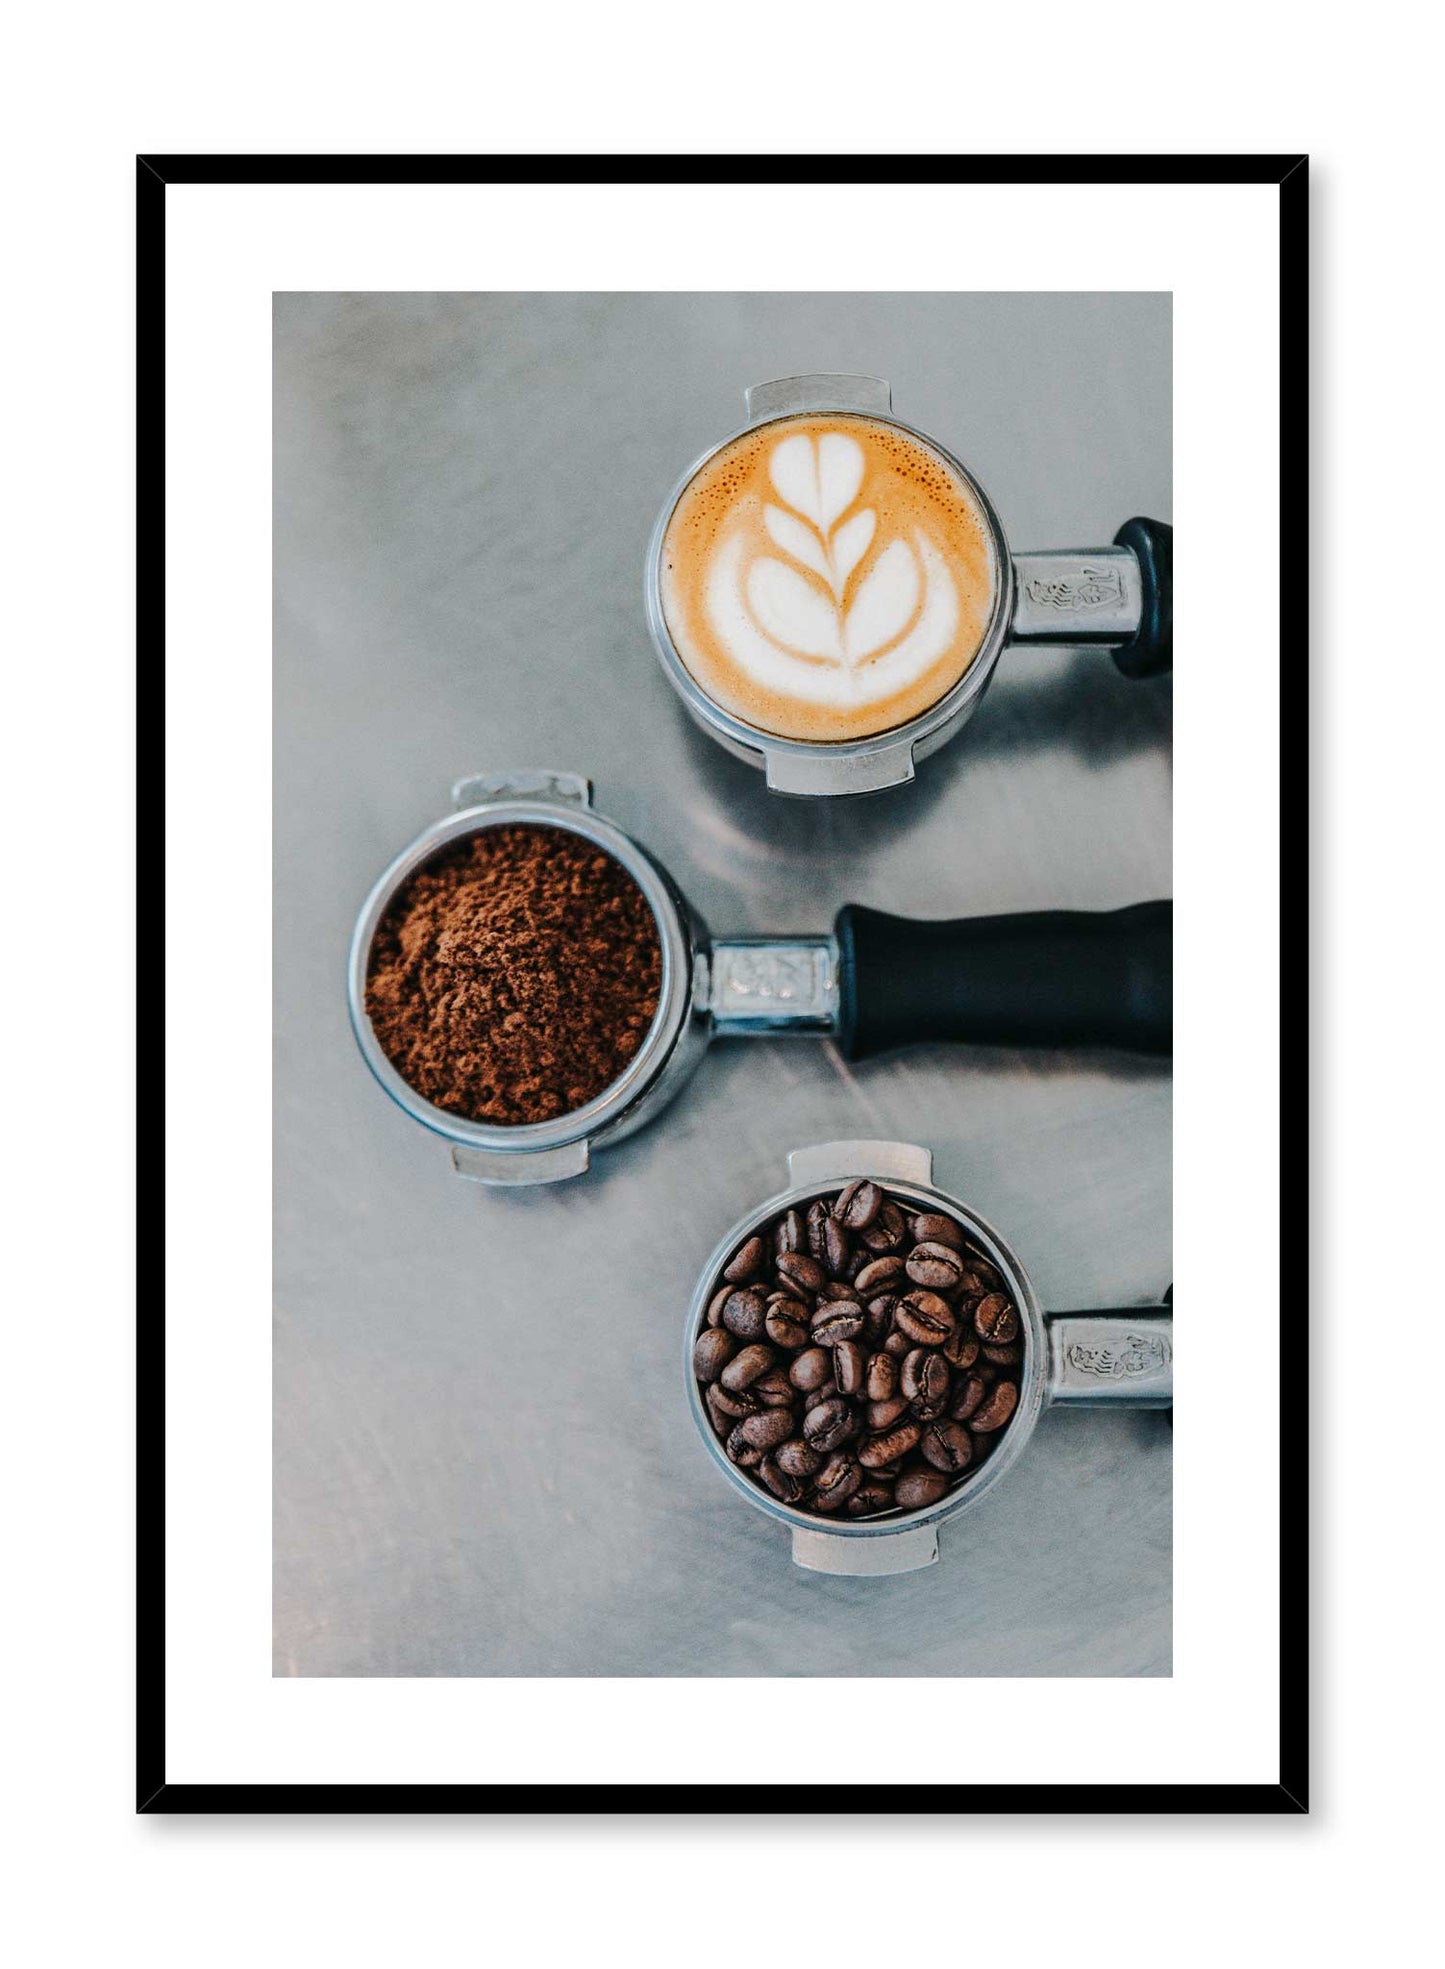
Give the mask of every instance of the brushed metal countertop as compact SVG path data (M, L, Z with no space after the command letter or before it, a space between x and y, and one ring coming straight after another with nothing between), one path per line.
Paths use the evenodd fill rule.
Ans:
M887 1581L831 1579L794 1568L785 1536L728 1492L696 1441L678 1376L679 1332L697 1269L730 1221L783 1183L788 1149L835 1136L899 1137L932 1146L937 1180L1000 1227L1051 1308L1152 1301L1170 1280L1170 1073L1156 1062L934 1047L850 1069L816 1041L715 1046L673 1109L569 1186L505 1195L455 1179L444 1147L385 1100L362 1065L347 1025L344 954L356 908L387 861L445 807L453 778L487 768L553 766L592 776L599 806L661 857L716 932L820 932L845 900L923 916L1124 904L1170 893L1171 683L1127 683L1098 652L1008 652L978 716L909 788L850 802L784 802L687 723L648 646L640 599L643 549L660 500L691 457L741 423L745 385L798 370L862 370L891 378L898 415L935 434L978 473L1016 549L1102 545L1131 513L1170 518L1170 314L1160 295L290 295L275 305L275 1672L305 1675L1160 1675L1170 1673L1171 1437L1166 1416L1051 1413L999 1492L942 1532L938 1567Z

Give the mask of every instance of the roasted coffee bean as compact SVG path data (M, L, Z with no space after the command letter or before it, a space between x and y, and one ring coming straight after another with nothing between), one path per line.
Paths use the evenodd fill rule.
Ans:
M781 1255L785 1252L796 1252L807 1248L805 1219L798 1210L792 1209L786 1213L777 1225L774 1234L774 1255Z
M865 1467L876 1468L894 1461L916 1447L923 1433L923 1425L916 1418L908 1418L899 1421L890 1428L864 1436L858 1448L858 1459Z
M797 1504L806 1495L807 1485L800 1478L782 1469L774 1457L765 1455L758 1467L758 1475L770 1491L784 1503Z
M800 1289L803 1294L815 1294L827 1281L827 1274L822 1264L808 1254L800 1252L785 1252L777 1260L776 1267L779 1278Z
M759 1411L763 1405L747 1390L737 1391L729 1390L720 1381L709 1391L715 1395L718 1409L736 1421Z
M1014 1343L1009 1345L995 1346L984 1346L981 1350L986 1361L993 1366L1015 1366L1020 1364L1023 1358L1021 1345Z
M792 1385L787 1371L782 1366L776 1366L751 1384L747 1392L765 1407L772 1409L791 1407L797 1401L797 1391Z
M816 1307L839 1300L851 1300L856 1298L856 1288L846 1279L830 1279L820 1289L816 1297Z
M830 1352L822 1346L811 1346L796 1355L789 1368L789 1377L795 1387L806 1393L810 1393L832 1378L832 1358Z
M932 1421L925 1430L919 1446L923 1455L936 1469L947 1474L958 1474L968 1467L972 1457L972 1439L967 1428L956 1421Z
M740 1422L733 1429L726 1441L726 1452L730 1460L744 1468L756 1467L762 1460L764 1451L741 1433L746 1425Z
M739 1423L737 1432L745 1442L764 1451L774 1450L794 1434L795 1424L790 1411L772 1407Z
M895 1312L896 1326L918 1345L937 1346L955 1329L956 1321L948 1303L930 1290L916 1289L898 1302Z
M754 1235L743 1244L723 1270L723 1279L735 1284L743 1284L755 1281L763 1277L768 1267L768 1255L762 1237Z
M715 1328L721 1325L723 1310L727 1301L731 1297L733 1288L725 1285L713 1296L708 1306L706 1320L708 1326Z
M715 1381L737 1348L737 1343L727 1330L707 1326L699 1335L695 1344L693 1358L693 1369L696 1379L706 1384Z
M822 1262L833 1278L842 1278L853 1253L853 1246L846 1230L834 1217L828 1217L823 1228L823 1253Z
M957 1286L964 1272L962 1255L951 1246L935 1241L916 1244L908 1254L905 1263L906 1274L915 1284L942 1292Z
M912 1348L900 1363L899 1378L899 1390L910 1402L923 1392L922 1379L922 1369L928 1360L937 1356L937 1350L920 1346ZM949 1371L944 1363L944 1374Z
M870 1225L859 1234L863 1244L872 1253L898 1252L908 1239L907 1219L901 1208L888 1198Z
M971 1367L978 1358L981 1344L973 1325L961 1323L941 1345L939 1350L952 1367L962 1370Z
M906 1512L927 1507L938 1501L950 1488L948 1478L936 1470L914 1470L901 1475L896 1482L894 1495L897 1505Z
M744 1347L723 1369L719 1378L722 1386L731 1392L738 1393L748 1389L752 1383L774 1366L775 1357L771 1348L765 1345L755 1344Z
M752 1288L733 1290L723 1308L722 1324L737 1337L746 1342L761 1340L765 1330L766 1305L762 1295Z
M831 1375L816 1389L810 1391L802 1398L805 1414L822 1405L836 1399L838 1395L836 1383Z
M834 1450L854 1432L854 1416L849 1404L844 1400L835 1396L809 1411L804 1417L803 1432L806 1440L815 1448L826 1451Z
M859 1293L866 1296L876 1294L893 1285L904 1276L905 1268L903 1259L895 1253L871 1259L857 1274L854 1283Z
M862 1474L856 1461L850 1456L836 1453L824 1465L813 1480L813 1493L815 1508L830 1512L838 1509L859 1490L862 1480Z
M890 1401L898 1392L900 1365L894 1356L881 1351L872 1354L868 1364L866 1382L867 1395L872 1402Z
M991 1391L986 1401L970 1417L970 1426L975 1433L990 1433L1005 1426L1012 1417L1017 1406L1018 1396L1018 1385L1011 1381L1000 1381Z
M816 1344L833 1347L844 1341L855 1340L864 1332L865 1318L862 1307L853 1301L836 1301L823 1304L814 1318L812 1325L812 1338Z
M871 1472L869 1482L862 1484L847 1500L844 1507L846 1515L853 1518L876 1515L893 1508L894 1500L892 1489L886 1484L875 1482Z
M803 1439L795 1437L782 1445L775 1453L775 1460L779 1468L790 1476L801 1479L811 1477L821 1466L824 1459L822 1453L815 1449Z
M868 1357L863 1347L855 1340L842 1340L833 1348L833 1370L840 1394L851 1397L861 1393L865 1383Z
M909 1402L901 1394L869 1402L866 1407L865 1418L869 1429L876 1432L889 1428L909 1411Z
M881 1350L900 1360L917 1344L906 1332L895 1326L894 1330L883 1340Z
M860 1246L855 1245L843 1270L843 1278L851 1284L871 1261L871 1254Z
M818 1199L809 1206L805 1220L807 1252L816 1260L822 1262L824 1247L824 1228L831 1216L831 1207L825 1199Z
M790 1351L806 1346L809 1338L809 1329L806 1320L806 1310L798 1300L781 1299L770 1303L765 1314L765 1328L768 1339L778 1346Z
M976 1364L975 1373L986 1387L992 1387L1005 1371L982 1356Z
M961 1422L968 1421L984 1400L987 1393L987 1385L979 1374L975 1373L968 1376L961 1388L956 1390L949 1409L951 1419Z
M973 1317L976 1329L984 1342L1001 1345L1013 1341L1019 1330L1017 1313L1006 1296L992 1292L976 1306Z
M866 1308L867 1324L866 1330L870 1343L875 1347L879 1347L893 1329L897 1295L886 1292L868 1300Z
M851 1182L840 1194L833 1207L834 1217L850 1231L861 1232L871 1224L885 1203L884 1192L877 1184L866 1178Z
M706 1389L704 1398L710 1421L716 1434L725 1439L730 1433L735 1421L740 1418L733 1417L722 1404L722 1399L718 1389L714 1386Z
M936 1350L919 1348L904 1358L900 1378L900 1391L911 1403L914 1414L925 1422L943 1414L950 1390L951 1374L947 1364Z
M961 1227L950 1218L937 1213L918 1213L911 1218L908 1228L914 1243L943 1243L962 1253L966 1248L966 1239Z

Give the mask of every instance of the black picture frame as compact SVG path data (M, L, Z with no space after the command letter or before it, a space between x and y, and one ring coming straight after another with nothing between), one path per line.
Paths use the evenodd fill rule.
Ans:
M1280 552L1282 565L1307 566L1309 517L1309 171L1300 154L855 157L729 156L357 156L145 154L136 157L137 459L138 836L164 839L164 774L145 753L164 749L165 537L166 192L169 185L308 184L442 185L571 182L592 174L617 182L939 182L965 184L1276 185L1279 191L1280 423ZM747 1788L716 1785L286 1784L170 1783L166 1776L165 1657L165 1320L150 1282L164 1272L164 1208L152 1200L137 1224L138 1271L148 1288L137 1296L137 1811L141 1813L486 1813L791 1811L817 1807L802 1787ZM1279 1742L1277 1783L909 1785L894 1809L911 1813L1301 1814L1308 1811L1310 1686L1309 1627L1308 1413L1282 1386L1280 1414ZM1282 1003L1307 1003L1308 622L1305 582L1295 580L1281 599L1278 641L1292 709L1281 735L1280 828L1282 889L1279 956ZM1280 1030L1281 1217L1299 1233L1281 1248L1299 1248L1305 1231L1308 1094L1306 1022L1296 1019ZM154 976L139 996L145 1057L162 1056L164 1010ZM165 936L160 885L141 885L139 949L157 948ZM163 1089L152 1092L138 1122L145 1167L163 1151ZM1292 1336L1292 1389L1308 1385L1308 1322L1298 1317ZM1288 1296L1298 1305L1300 1280L1291 1265Z

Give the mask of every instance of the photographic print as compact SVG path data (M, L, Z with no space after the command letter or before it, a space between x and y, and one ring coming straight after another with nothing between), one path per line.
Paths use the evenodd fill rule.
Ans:
M436 294L283 294L275 297L276 1673L307 1676L1158 1676L1170 1673L1170 303L1168 295Z

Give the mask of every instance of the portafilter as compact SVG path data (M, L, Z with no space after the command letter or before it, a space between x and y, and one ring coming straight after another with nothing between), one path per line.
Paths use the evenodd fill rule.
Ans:
M690 1410L711 1461L746 1501L791 1531L793 1561L806 1570L875 1577L911 1571L938 1561L938 1525L976 1506L1000 1484L1027 1449L1046 1408L1173 1408L1171 1291L1161 1305L1078 1312L1044 1313L1024 1266L1000 1234L971 1207L934 1185L931 1152L922 1146L888 1141L837 1141L795 1150L788 1158L789 1187L740 1219L722 1238L701 1272L684 1328L684 1371ZM731 1461L710 1423L693 1364L694 1347L723 1268L737 1249L782 1212L858 1179L871 1179L919 1210L951 1217L1003 1277L1018 1312L1023 1343L1017 1407L990 1458L929 1507L850 1521L805 1511L779 1501Z
M663 671L695 723L735 756L764 771L769 789L791 795L830 796L876 791L913 780L916 765L958 733L978 707L1005 648L1026 645L1090 645L1109 650L1117 667L1129 678L1150 678L1172 667L1172 526L1139 516L1126 521L1108 547L1012 553L1000 517L973 473L934 437L893 417L891 384L879 377L813 373L779 379L745 390L746 423L694 461L672 489L653 529L645 563L644 602L650 634ZM939 456L972 493L988 537L993 577L993 607L977 652L953 687L925 710L896 727L857 739L813 742L778 736L740 718L710 696L689 670L672 639L663 605L663 544L674 509L690 484L717 454L753 429L807 413L848 413L893 426Z
M832 1039L850 1062L923 1041L1049 1046L1104 1046L1165 1055L1172 1045L1172 904L1161 900L1103 913L1050 912L916 922L853 904L840 910L831 933L790 937L713 937L659 862L593 806L590 780L562 772L472 776L453 787L454 811L425 830L386 868L359 912L347 966L349 1010L360 1051L380 1085L409 1115L448 1141L456 1173L490 1184L542 1184L584 1174L594 1150L618 1142L649 1121L674 1097L714 1038L805 1036ZM614 858L633 877L656 918L662 957L659 1002L649 1030L624 1072L589 1104L547 1122L506 1127L467 1119L428 1102L397 1071L377 1040L365 1007L371 942L394 894L437 853L484 828L519 824L558 828L581 836Z

